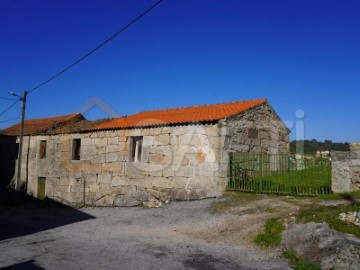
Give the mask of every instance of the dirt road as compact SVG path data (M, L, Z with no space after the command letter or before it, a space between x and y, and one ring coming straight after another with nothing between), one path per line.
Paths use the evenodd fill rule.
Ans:
M33 209L27 208L0 209L0 240L0 267L12 267L8 269L153 269L257 269L290 269L286 261L280 257L280 251L258 248L251 243L251 235L259 229L267 218L273 215L272 208L284 209L286 203L273 201L270 208L269 202L265 200L254 201L229 211L219 211L211 205L219 200L209 199L204 201L176 202L155 209L135 208L84 208L79 210L52 208ZM288 204L285 209L291 210L295 206Z

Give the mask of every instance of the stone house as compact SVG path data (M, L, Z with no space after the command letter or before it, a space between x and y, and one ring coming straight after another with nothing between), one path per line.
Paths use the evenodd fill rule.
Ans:
M229 152L286 153L289 149L289 131L270 105L265 99L217 104L141 112L130 116L98 121L87 121L80 115L73 115L66 121L36 133L27 133L24 139L22 181L27 182L27 192L38 197L46 196L70 205L132 206L146 202L197 199L220 196L225 190L227 185L228 163ZM8 134L10 130L17 130L16 126L3 131ZM29 124L26 120L25 127ZM45 121L38 119L40 123Z

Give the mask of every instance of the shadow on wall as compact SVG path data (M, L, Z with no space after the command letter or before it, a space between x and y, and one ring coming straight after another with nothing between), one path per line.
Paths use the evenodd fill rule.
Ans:
M13 270L23 269L34 270L40 270L45 268L40 267L35 264L35 260L29 260L27 261L3 268L0 269Z
M23 236L35 233L70 224L95 218L92 216L83 212L47 198L44 200L39 200L20 192L10 189L0 189L0 241L14 237Z

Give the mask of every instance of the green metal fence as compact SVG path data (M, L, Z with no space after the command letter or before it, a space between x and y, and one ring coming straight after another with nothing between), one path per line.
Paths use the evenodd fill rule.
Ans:
M289 154L261 154L239 153L230 153L229 166L229 175L228 190L243 191L259 193L272 193L288 195L313 196L331 193L331 163L328 158L324 158L312 156L297 156Z

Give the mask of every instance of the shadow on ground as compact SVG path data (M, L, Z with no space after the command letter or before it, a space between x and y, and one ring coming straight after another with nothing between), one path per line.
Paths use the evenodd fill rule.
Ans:
M0 189L0 241L15 237L27 235L54 228L94 218L94 217L88 214L50 199L40 200L37 199L20 192L15 191L11 189Z
M27 261L3 268L0 269L13 270L18 270L22 269L33 270L41 270L45 268L40 267L35 264L35 260L30 260L28 261Z

